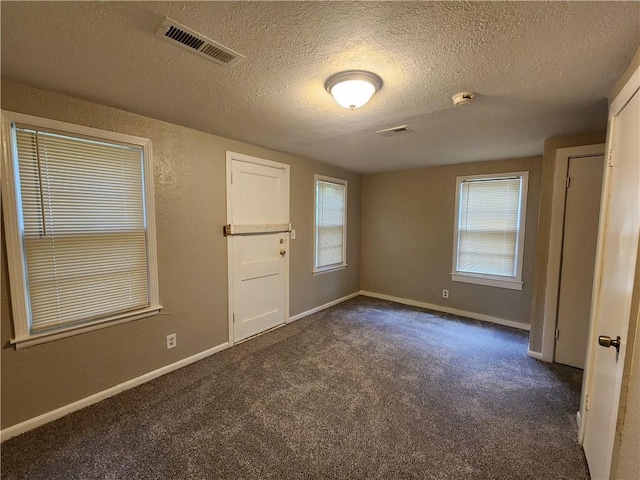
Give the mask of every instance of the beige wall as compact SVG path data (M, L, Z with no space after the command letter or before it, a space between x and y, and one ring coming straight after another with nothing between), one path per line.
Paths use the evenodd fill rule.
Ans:
M363 290L390 295L492 316L528 325L532 301L535 246L541 157L485 162L366 175L363 182L362 253L362 272L361 281ZM456 176L512 171L530 171L523 273L524 289L520 291L451 281L456 181ZM449 300L442 299L442 289L449 289Z
M553 202L553 187L557 149L562 148L605 143L606 132L595 132L551 137L545 141L542 162L540 185L539 218L536 243L534 282L535 286L532 309L530 313L531 319L530 348L531 351L540 353L542 348L542 340L545 304L547 265L550 245L551 213Z
M2 424L4 428L77 400L171 363L224 343L228 340L226 239L221 234L222 225L226 223L225 172L225 151L229 150L291 164L291 219L298 238L291 243L290 292L290 314L294 315L359 290L360 250L361 177L336 168L88 102L13 83L2 82L2 109L9 110L149 138L153 141L160 299L164 307L160 315L16 351L8 342L12 336L4 237L2 241L2 310L1 314ZM314 172L349 180L347 270L312 276ZM168 351L164 348L166 334L177 332L178 348Z

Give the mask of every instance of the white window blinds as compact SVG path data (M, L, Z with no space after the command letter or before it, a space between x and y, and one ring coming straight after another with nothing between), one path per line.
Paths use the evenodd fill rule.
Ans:
M517 246L519 227L522 177L462 181L460 185L457 264L456 271L512 277L516 277Z
M324 269L345 264L345 253L346 230L345 226L346 218L346 184L317 179L316 184L316 240L315 265L316 269Z
M33 333L149 307L149 287L143 177L143 154L140 148L37 130L26 127L14 127L19 170L22 231L30 312L30 328Z

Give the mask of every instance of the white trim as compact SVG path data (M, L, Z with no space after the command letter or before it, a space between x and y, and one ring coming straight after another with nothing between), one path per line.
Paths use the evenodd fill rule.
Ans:
M228 292L228 343L229 347L234 346L234 321L233 316L234 312L233 303L234 282L233 273L233 236L227 236L227 242ZM226 199L227 224L230 224L233 217L232 211L232 207L230 199L231 193L231 179L233 152L226 151Z
M137 146L141 146L152 143L149 139L91 127L34 116L5 110L2 110L2 116L10 123L18 123L48 129L58 130L63 132L72 133L105 139Z
M163 307L159 305L157 306L125 313L108 317L97 321L81 325L77 324L64 329L51 331L40 334L35 334L23 339L13 339L9 342L15 345L16 349L20 349L69 337L101 329L130 322L136 320L157 315Z
M617 116L632 98L637 91L640 90L640 68L637 68L622 89L610 103L610 109L609 118L611 119Z
M581 417L581 413L579 409L576 413L576 419L578 430L577 439L579 444L582 445L583 441L583 433L581 428L582 424Z
M507 277L501 278L497 276L484 275L480 274L466 273L459 272L457 273L451 273L451 277L452 281L462 282L509 289L518 290L523 290L523 282L515 280Z
M349 266L346 264L345 264L333 267L326 267L322 269L316 271L312 271L312 275L319 275L327 273L329 273L346 269Z
M397 297L363 290L359 293L364 296L386 300L398 303L437 311L488 322L522 330L529 331L530 325L525 324L484 314L456 309L414 300Z
M2 175L2 195L4 223L7 254L7 264L10 281L10 294L15 338L27 338L29 334L28 323L29 307L22 249L22 243L20 237L20 219L18 213L20 198L17 188L19 184L18 171L14 168L15 146L15 141L11 141L12 136L10 112L2 111L2 136L3 152Z
M527 354L531 357L540 360L542 360L542 355L540 352L536 352L531 350L528 350Z
M149 282L149 299L151 307L160 305L159 288L159 277L157 261L157 241L156 232L155 209L154 176L152 148L151 140L147 140L142 144L143 152L144 193L146 225L147 233L147 255Z
M268 167L284 171L289 169L290 165L285 163L269 160L245 154L235 152L227 150L226 153L226 158L228 162L233 159L252 164L262 166Z
M0 433L0 442L3 442L11 438L58 419L70 413L74 412L129 389L150 381L161 376L205 358L228 348L228 344L226 342L217 346L152 371L104 390L64 406L32 418L4 429Z
M477 284L507 289L522 290L523 286L522 278L526 219L527 213L528 183L529 171L520 171L518 172L500 172L485 174L461 176L456 177L456 193L452 261L452 270L451 277L453 281ZM518 221L518 234L516 242L515 263L516 271L514 277L506 277L488 274L459 271L457 266L459 237L461 184L466 181L474 181L486 179L497 179L516 177L521 178L520 187Z
M8 271L10 276L11 302L13 313L14 336L10 341L18 348L22 348L146 317L157 314L161 308L159 296L156 235L152 143L149 139L120 133L3 110L1 112L3 153L2 200L5 204L4 215L6 234ZM65 134L89 137L137 147L141 148L143 155L144 197L146 241L148 272L148 291L149 307L119 315L108 316L91 322L81 323L72 323L64 328L34 335L30 330L30 313L24 249L21 234L23 230L18 212L21 211L19 172L16 167L17 149L11 127L13 123L30 126L41 129L58 131Z
M348 295L332 301L290 317L287 323L290 323L323 310L341 303L361 295L363 292L359 291Z
M569 160L573 158L587 158L595 156L604 155L605 144L589 145L557 149L553 185L549 247L547 263L547 269L543 318L542 345L542 360L549 362L554 362L555 338L555 333L557 321L557 316L562 247L565 214L566 180L568 172Z
M318 174L314 174L314 182L313 186L314 198L314 211L313 234L313 266L312 273L315 274L323 273L327 271L332 271L347 267L347 229L348 217L347 213L348 205L348 180ZM334 265L318 267L317 262L318 255L317 246L317 190L319 181L327 183L332 183L344 186L344 201L343 224L343 248L342 263L338 265Z

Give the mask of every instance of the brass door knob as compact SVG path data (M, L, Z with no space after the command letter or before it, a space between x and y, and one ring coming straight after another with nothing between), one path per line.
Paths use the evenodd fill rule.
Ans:
M615 340L612 339L608 336L600 336L599 335L598 340L599 345L607 348L611 347L615 348L617 352L619 352L620 346L620 336L617 336Z

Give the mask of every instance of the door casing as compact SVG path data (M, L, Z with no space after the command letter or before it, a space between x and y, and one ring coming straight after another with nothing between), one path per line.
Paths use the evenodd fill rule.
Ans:
M543 323L543 334L542 347L540 359L547 362L554 362L555 332L557 321L563 236L566 193L566 178L570 159L603 155L605 151L605 144L595 144L591 145L563 148L558 149L556 155L556 164L553 187L553 201L551 215L551 222L545 296Z
M230 192L232 165L232 160L238 160L250 163L278 168L285 168L290 169L289 165L231 151L226 151L226 194L227 224L230 224L232 220L232 205L230 199ZM229 348L236 343L234 337L234 291L233 270L234 266L233 249L233 236L228 234L227 239L228 283L228 342ZM290 322L289 299L290 291L290 251L285 257L285 293L284 310L285 324ZM287 245L290 245L290 232L286 232L287 240Z
M606 161L607 165L603 187L600 225L594 282L594 291L590 326L589 341L580 409L579 434L579 442L583 443L589 412L588 406L590 397L594 391L594 373L596 366L596 350L603 347L598 346L598 335L603 334L613 334L615 332L601 331L602 326L597 323L600 297L599 293L603 272L605 226L607 222L606 216L609 208L610 196L613 192L610 181L612 161L615 161L615 156L612 152L614 135L617 117L633 97L640 94L640 66L633 73L623 88L610 104L607 137L607 148ZM632 338L628 338L630 318L624 318L625 324L624 331L617 332L622 338L619 360L621 364L622 371L616 375L614 390L615 402L611 409L619 421L620 400L624 382L625 370L627 366L626 359L633 356L634 343ZM608 449L609 471L610 476L617 430L620 423L614 420L609 445L603 446ZM628 291L629 299L633 299L632 292ZM633 314L634 309L632 304L631 310ZM638 285L632 285L634 290Z
M556 328L559 333L555 341L554 362L583 369L587 350L591 300L600 207L602 181L605 164L603 155L570 158L567 174L569 179L567 183L561 260Z

